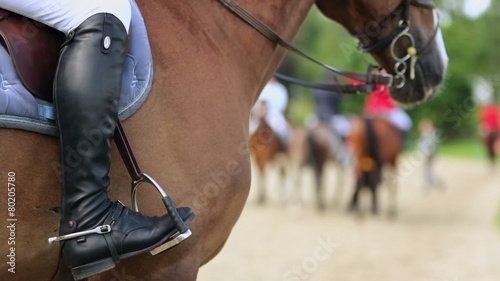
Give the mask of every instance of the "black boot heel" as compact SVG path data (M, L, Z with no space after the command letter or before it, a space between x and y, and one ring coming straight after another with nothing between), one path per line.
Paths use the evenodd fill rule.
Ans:
M112 258L107 258L105 259L100 260L72 268L71 267L71 271L75 280L81 280L95 275L106 271L114 268L115 267L115 263Z

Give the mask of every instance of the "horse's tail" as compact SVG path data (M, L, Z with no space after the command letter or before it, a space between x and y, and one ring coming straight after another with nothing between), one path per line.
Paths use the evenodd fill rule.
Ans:
M367 118L365 118L365 124L367 141L366 145L367 145L368 156L375 162L376 166L377 167L381 167L382 163L380 155L378 151L378 140L376 135L374 126L373 121L373 119Z

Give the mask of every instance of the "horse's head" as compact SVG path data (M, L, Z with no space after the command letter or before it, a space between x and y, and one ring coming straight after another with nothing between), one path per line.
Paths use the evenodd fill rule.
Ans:
M394 99L403 103L413 103L426 100L433 96L444 80L448 63L448 59L439 25L438 11L431 0L317 0L316 3L318 7L325 15L341 24L354 36L359 38L361 51L370 53L381 66L395 77L391 89L391 94Z

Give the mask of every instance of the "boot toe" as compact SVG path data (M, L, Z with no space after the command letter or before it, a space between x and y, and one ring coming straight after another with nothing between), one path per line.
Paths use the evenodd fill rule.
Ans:
M162 216L150 217L146 217L134 212L133 226L129 224L128 218L124 219L122 224L116 232L118 234L116 238L119 242L120 248L119 252L122 254L130 253L152 248L164 243L178 231L171 217L167 214ZM194 218L194 215L191 209L187 207L182 207L177 209L179 215L183 221L188 222ZM141 221L141 224L136 223Z

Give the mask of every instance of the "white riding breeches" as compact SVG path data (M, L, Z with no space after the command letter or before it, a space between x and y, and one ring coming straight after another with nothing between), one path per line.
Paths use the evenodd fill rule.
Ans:
M78 27L83 22L90 17L96 14L103 13L107 13L112 14L121 21L128 32L131 19L131 9L129 0L85 0L81 1L75 0L0 0L0 7L7 10L35 20L47 25L66 34Z
M405 111L400 108L396 108L387 112L379 113L379 114L375 116L367 115L368 118L380 117L388 121L389 122L398 129L404 132L406 132L410 130L413 124L411 118Z
M403 110L400 108L396 108L389 113L388 118L391 123L401 130L406 132L410 130L412 126L412 121L408 114Z
M338 114L332 116L330 121L330 125L340 136L345 137L349 136L350 132L351 126L350 122L348 118L342 115Z
M256 110L261 104L261 102L265 102L265 119L274 132L276 132L281 140L286 144L288 141L291 129L284 115L288 102L288 93L286 87L276 80L272 79L266 84L259 97L253 110ZM258 118L252 117L250 121L250 134L252 134L256 129L258 125Z
M260 95L258 101L267 101L267 107L275 111L279 112L284 113L287 107L288 101L288 93L286 87L282 84L277 81L271 81L266 84Z
M284 143L288 143L291 128L289 126L288 122L287 122L285 117L281 112L277 111L269 111L266 115L266 120L272 129L277 133L279 137Z

